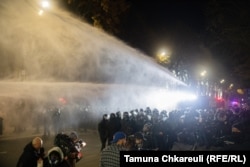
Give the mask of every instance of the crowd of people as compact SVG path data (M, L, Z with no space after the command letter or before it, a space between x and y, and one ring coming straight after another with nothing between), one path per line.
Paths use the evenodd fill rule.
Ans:
M136 149L145 150L171 150L175 142L180 142L194 146L194 151L196 146L204 146L208 149L212 146L217 146L222 147L231 143L237 144L249 140L250 111L238 108L230 109L195 109L175 110L168 113L167 111L159 111L156 109L151 110L149 107L144 110L142 109L138 110L136 109L129 112L124 112L122 113L119 111L115 113L104 114L102 119L98 125L98 129L100 140L102 144L101 149L102 150L108 145L110 145L116 131L121 131L125 133L127 137L126 150L132 150ZM135 142L136 136L144 140L143 146L135 149Z
M193 146L190 151L195 151L198 146L205 146L205 150L209 150L209 148L213 146L221 148L219 150L250 150L250 110L243 110L239 108L234 108L226 110L224 109L212 109L208 110L204 109L200 110L194 109L177 110L169 112L165 111L160 112L156 109L147 108L146 110L140 109L122 113L119 111L115 113L108 114L104 114L102 120L98 123L98 128L101 144L101 152L100 167L108 167L112 166L115 167L120 165L119 151L139 151L143 150L154 151L171 151L175 142L179 142ZM237 147L227 147L234 144ZM248 143L245 145L242 143Z
M201 146L208 150L213 146L222 148L220 150L227 150L227 146L241 144L250 141L250 111L245 109L236 108L226 109L194 109L190 108L179 110L175 110L168 112L164 110L161 111L147 107L146 109L137 109L123 112L119 111L115 113L104 113L100 121L96 123L101 145L100 152L101 150L100 165L102 167L119 166L119 151L139 151L143 150L152 151L172 151L175 143L182 143L193 146L191 151ZM64 149L69 147L64 147L60 140L56 140L61 131L59 122L57 122L60 118L60 110L55 110L51 117L54 123L55 137L54 147L47 151L45 156L43 146L43 140L38 137L34 138L31 142L26 145L23 152L18 161L17 167L30 166L42 166L46 167L53 166L74 167L81 156L81 149L79 145L79 150L75 149L80 142L76 132L66 135L74 145L74 151ZM48 127L44 126L44 135L49 135ZM247 147L238 149L249 149L249 145Z

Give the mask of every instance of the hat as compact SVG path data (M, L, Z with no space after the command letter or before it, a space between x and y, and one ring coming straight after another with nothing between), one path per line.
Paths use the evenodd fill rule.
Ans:
M122 132L116 132L113 136L113 138L112 143L116 143L121 139L122 139L126 138L126 134Z

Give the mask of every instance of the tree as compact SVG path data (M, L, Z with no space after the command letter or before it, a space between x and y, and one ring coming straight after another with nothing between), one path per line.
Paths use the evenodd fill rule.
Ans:
M212 50L214 54L221 58L221 59L227 66L228 73L231 73L233 77L235 77L242 82L242 87L249 87L250 75L250 57L248 56L250 53L250 15L249 11L250 5L250 1L246 1L244 0L240 1L236 1L232 0L223 1L211 0L213 1L208 1L208 5L206 11L207 21L208 19L207 26L208 38L207 46Z
M109 33L111 34L118 35L122 30L122 25L123 19L127 18L126 17L126 13L129 11L130 5L126 0L118 0L114 1L112 0L63 0L64 4L73 12L82 17L88 22L94 26L104 30Z

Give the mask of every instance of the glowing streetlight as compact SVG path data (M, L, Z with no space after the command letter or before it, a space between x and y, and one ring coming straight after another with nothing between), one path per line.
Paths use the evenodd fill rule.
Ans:
M38 12L38 15L42 16L44 14L44 10L49 8L50 6L50 2L47 0L43 0L43 2L42 0L40 4L42 9L41 8Z
M48 8L50 5L49 1L44 0L44 1L41 2L42 9L43 8Z
M219 82L222 84L226 81L223 79Z
M231 83L229 87L229 89L232 89L234 85L234 84Z
M202 77L206 75L207 71L205 70L200 73L200 74Z
M166 56L166 52L165 51L161 52L160 56L161 55L162 56Z
M167 50L162 50L158 52L156 56L156 58L159 63L165 64L169 64L170 62L170 55L171 53Z

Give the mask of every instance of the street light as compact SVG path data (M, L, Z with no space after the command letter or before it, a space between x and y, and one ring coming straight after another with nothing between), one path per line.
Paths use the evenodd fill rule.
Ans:
M204 96L208 94L208 85L209 87L207 80L207 78L205 77L207 73L207 72L208 71L204 70L200 72L200 76L198 81L199 89L199 94L202 96Z
M205 70L200 73L200 74L202 77L206 75L207 71Z
M43 8L48 8L50 5L49 1L45 0L41 2L42 9Z
M234 85L234 84L231 83L229 86L229 89L232 89Z
M226 81L223 79L219 82L222 84Z
M38 15L42 16L44 14L44 10L50 8L50 2L47 0L43 0L43 2L42 0L40 4L41 8L40 10L39 8Z
M157 53L156 58L157 61L162 64L169 64L170 62L170 58L171 52L167 50L163 49L164 50L161 50Z

